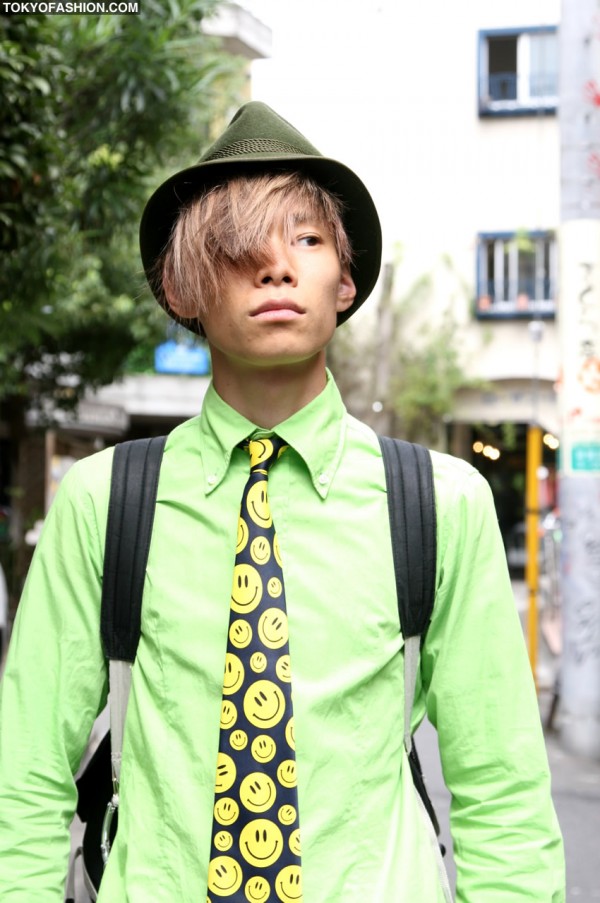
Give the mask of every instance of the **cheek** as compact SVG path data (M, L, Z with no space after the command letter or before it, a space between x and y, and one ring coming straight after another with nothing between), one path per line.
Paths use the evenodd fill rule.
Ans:
M208 342L218 345L223 343L227 344L228 339L234 337L240 329L240 325L224 304L220 302L216 302L216 306L202 318L202 323Z

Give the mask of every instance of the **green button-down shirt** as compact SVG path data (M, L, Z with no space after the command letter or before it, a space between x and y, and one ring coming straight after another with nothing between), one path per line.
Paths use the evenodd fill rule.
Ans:
M321 396L276 429L291 446L269 475L270 500L284 564L292 662L305 903L433 903L442 899L435 864L403 751L403 669L383 467L377 439L370 429L347 415L332 379ZM124 744L119 831L102 884L99 903L205 903L224 660L239 503L248 472L248 456L236 446L257 428L225 404L211 387L200 415L172 431L163 460L145 589L141 640L134 668ZM549 792L549 777L536 700L489 490L477 472L463 462L436 453L434 460L438 514L438 587L435 611L423 654L415 722L427 711L439 734L444 775L452 796L452 829L458 873L457 900L478 903L564 901L562 846ZM106 702L107 674L99 639L100 586L112 451L106 450L75 465L64 480L38 545L18 614L1 692L0 779L0 899L5 903L58 903L62 898L69 843L68 826L76 803L73 779L94 719Z

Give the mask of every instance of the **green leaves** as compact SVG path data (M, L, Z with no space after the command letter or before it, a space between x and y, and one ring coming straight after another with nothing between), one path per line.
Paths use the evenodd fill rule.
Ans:
M140 273L137 232L144 201L163 173L187 165L198 157L211 120L233 101L241 64L217 50L214 39L203 36L200 23L215 7L215 0L145 0L139 16L0 16L0 271L0 398L16 392L64 403L63 381L70 366L75 397L88 385L111 380L121 372L136 343L152 345L163 337L166 318L146 288Z
M435 323L420 329L417 335L411 336L411 341L401 343L398 348L390 389L393 408L405 435L432 444L437 443L439 424L452 412L457 391L469 383L461 365L458 350L458 329L450 315L446 313Z
M328 360L352 413L371 424L378 431L435 447L443 447L443 426L452 413L460 389L483 384L467 376L461 344L461 327L453 315L453 298L468 292L448 258L441 258L434 271L418 278L399 299L393 300L393 265L388 263L391 273L387 295L384 287L379 302L379 314L365 329L365 321L358 315L338 331L330 349ZM440 295L447 303L439 303Z

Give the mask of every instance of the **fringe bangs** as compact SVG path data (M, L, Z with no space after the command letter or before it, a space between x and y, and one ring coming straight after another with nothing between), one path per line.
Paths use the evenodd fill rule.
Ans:
M248 273L269 262L269 236L274 226L282 224L285 239L289 240L299 222L315 218L324 224L333 236L342 266L350 266L352 258L351 247L343 225L341 201L307 177L298 172L235 178L215 187L183 208L173 230L172 236L160 265L163 291L167 300L185 318L200 318L212 303L218 303L220 287L227 273L233 271Z

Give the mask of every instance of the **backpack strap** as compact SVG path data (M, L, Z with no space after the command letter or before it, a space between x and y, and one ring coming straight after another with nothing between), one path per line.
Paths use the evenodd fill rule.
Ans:
M380 436L379 440L383 455L389 503L389 510L396 585L401 628L405 638L423 637L431 618L435 596L436 570L436 514L432 464L430 452L422 446L396 439Z
M166 436L124 442L115 446L113 461L104 557L101 616L101 636L105 655L110 660L121 660L133 663L139 642L142 600L146 567L152 531L159 474Z
M435 596L436 566L436 515L432 465L429 451L422 446L396 439L380 436L379 440L383 455L387 489L391 536L400 625L404 640L404 743L408 756L412 753L411 716L422 640L431 618Z
M131 666L135 658L141 630L141 611L146 568L152 531L160 469L166 436L128 441L116 445L114 451L105 544L101 613L101 635L104 651L109 663L111 757L113 796L107 808L102 830L102 858L106 863L110 850L111 823L119 805L119 790L124 728L131 681Z
M378 436L384 461L400 627L404 638L404 743L416 789L438 835L440 831L436 814L427 792L421 767L411 731L411 720L422 639L430 622L435 598L437 545L435 496L431 456L428 450L422 446L401 440Z

